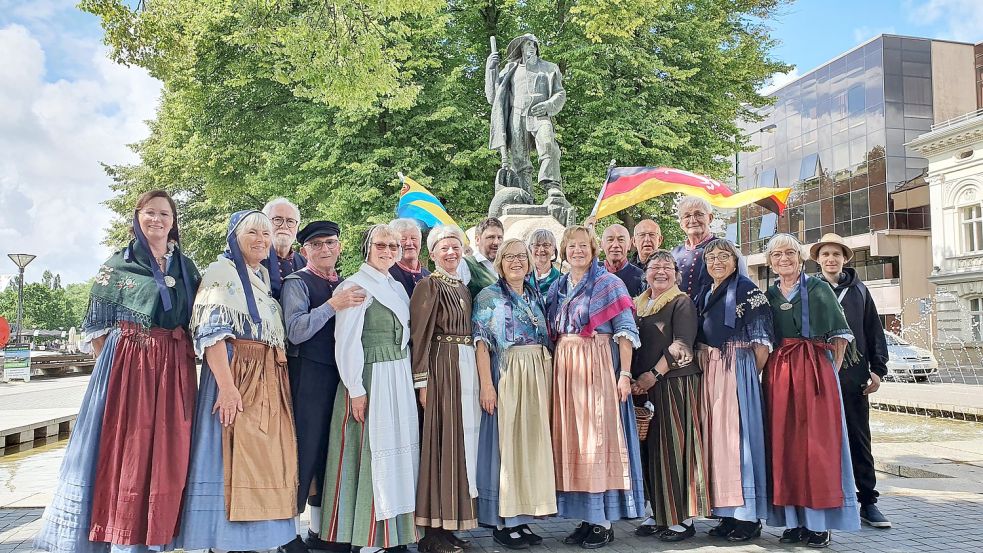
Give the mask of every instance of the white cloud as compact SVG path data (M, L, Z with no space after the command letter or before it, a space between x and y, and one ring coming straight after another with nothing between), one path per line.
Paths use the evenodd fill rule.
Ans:
M39 256L28 268L27 281L37 280L45 268L61 274L65 283L88 279L110 252L100 244L112 215L101 203L111 196L109 179L99 163L131 163L138 160L126 145L142 139L149 133L145 121L154 117L161 85L143 70L121 66L110 61L96 36L87 41L73 78L49 79L46 66L49 44L25 26L10 24L0 29L0 114L0 254L18 250Z
M946 39L976 43L983 40L983 2L976 0L924 0L914 1L908 0L907 7L909 20L920 25L939 25L939 31L932 34L934 38Z
M883 34L897 34L895 27L891 26L881 27L876 27L862 26L853 29L853 36L855 44L861 44L866 42L871 39Z
M801 76L797 67L786 73L776 73L772 75L768 83L759 90L759 93L766 96L771 94L788 84L796 80Z

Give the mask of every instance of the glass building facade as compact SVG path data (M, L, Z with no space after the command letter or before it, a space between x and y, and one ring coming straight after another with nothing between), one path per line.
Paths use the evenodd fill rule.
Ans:
M930 217L928 206L905 210L895 209L890 194L901 185L924 174L928 160L905 148L904 144L930 129L933 123L932 40L884 35L854 49L774 92L775 104L761 111L762 121L744 125L744 132L755 150L737 155L738 190L759 186L780 186L793 188L785 214L780 218L758 206L749 206L730 216L728 234L735 238L739 227L741 248L745 254L760 253L774 232L791 232L804 243L816 242L824 233L835 232L843 237L888 229L929 229ZM868 258L873 278L890 278L897 265L897 260Z

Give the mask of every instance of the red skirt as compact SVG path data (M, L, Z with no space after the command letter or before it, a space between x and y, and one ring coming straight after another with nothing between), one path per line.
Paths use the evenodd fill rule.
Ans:
M185 330L145 329L133 324L122 324L122 334L118 342L110 373L98 455L89 539L94 542L108 542L121 545L158 545L170 543L178 530L182 499L188 473L192 423L196 393L196 374L193 349Z
M827 354L832 348L827 344L804 339L783 339L780 348L771 355L765 371L764 388L768 418L773 504L778 506L791 505L817 509L837 508L844 504L844 494L841 481L842 409L836 373Z

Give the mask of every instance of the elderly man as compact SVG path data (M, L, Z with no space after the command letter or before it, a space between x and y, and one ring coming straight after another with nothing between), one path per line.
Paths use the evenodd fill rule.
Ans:
M644 272L646 263L650 255L662 246L663 238L660 227L656 222L651 219L644 219L638 222L634 228L633 242L636 252L630 263L636 266Z
M484 288L498 281L499 276L494 268L494 262L498 249L504 238L504 227L501 221L493 216L479 222L475 229L475 254L464 257L464 263L459 264L458 273L460 277L467 285L473 299Z
M677 209L680 226L686 235L684 243L672 249L673 256L676 260L681 278L680 288L690 296L695 301L704 286L709 286L713 280L708 272L703 258L704 250L708 243L715 238L710 229L710 224L713 219L712 209L707 201L701 198L686 196L679 201Z
M329 221L312 221L297 235L309 262L303 269L294 272L284 279L282 301L288 345L288 368L297 437L299 468L298 512L303 512L307 503L311 506L311 520L305 544L308 548L347 551L349 547L320 540L321 514L321 498L328 451L328 439L334 399L341 376L335 361L335 315L337 311L362 304L366 296L364 290L356 286L334 294L335 289L342 281L335 268L342 246L339 240L340 229L336 223Z
M402 256L388 272L405 288L408 297L411 297L416 284L431 272L422 264L419 257L422 239L422 234L419 226L413 219L401 218L392 222L391 226L400 233L400 240Z
M624 283L632 297L638 296L645 289L644 270L629 262L628 255L631 245L630 235L627 228L619 224L612 224L604 230L601 240L601 247L605 254L604 267L611 273L619 277Z
M296 205L285 198L281 197L272 200L264 206L263 211L270 219L273 224L274 233L270 259L262 263L269 271L273 296L280 299L283 278L304 267L307 262L303 256L293 251L292 247L296 239L301 219L299 209ZM270 263L275 253L277 263Z
M853 252L839 235L829 232L810 248L810 257L819 264L822 278L832 287L842 307L857 347L858 358L852 362L848 356L839 372L843 405L853 467L861 520L875 528L891 528L891 522L876 508L877 499L875 467L872 455L868 395L877 391L882 378L887 374L888 351L884 332L874 300L854 269L843 266L853 258Z

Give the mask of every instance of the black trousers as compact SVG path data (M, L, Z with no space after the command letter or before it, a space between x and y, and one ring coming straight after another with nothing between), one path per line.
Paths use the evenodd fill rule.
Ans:
M841 372L840 377L845 418L856 486L858 490L857 495L858 502L862 505L876 504L879 493L875 490L876 478L873 458L871 448L871 434L869 420L869 404L867 396L863 394L864 386L858 385L845 374Z
M337 367L297 357L288 357L288 370L296 429L298 452L299 485L298 496L298 512L303 512L308 504L315 507L321 507L323 487L329 443L330 428L333 409L340 377Z

